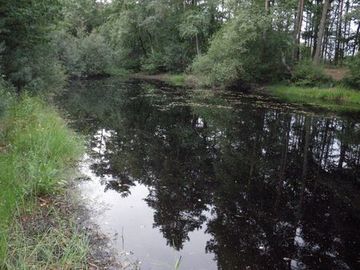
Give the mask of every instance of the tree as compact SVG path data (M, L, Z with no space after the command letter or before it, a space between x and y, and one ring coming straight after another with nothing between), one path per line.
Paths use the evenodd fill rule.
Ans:
M60 18L60 12L61 6L59 1L42 0L38 1L29 1L25 0L13 1L0 0L0 39L4 45L2 52L2 72L4 72L8 79L17 86L18 90L26 86L32 88L36 88L48 84L48 86L57 87L51 83L57 81L55 73L62 74L50 45L50 38L48 34L53 28ZM52 70L51 74L48 73Z
M317 43L313 60L315 64L319 64L320 62L321 52L323 44L324 35L325 29L325 25L327 20L327 16L330 5L330 0L324 0L323 8L322 10L322 14L320 22L319 29L317 35Z
M295 61L299 60L299 53L300 37L302 25L303 18L304 4L304 0L299 0L298 2L298 6L297 13L295 18L294 33L293 40L294 38L294 43L293 60Z

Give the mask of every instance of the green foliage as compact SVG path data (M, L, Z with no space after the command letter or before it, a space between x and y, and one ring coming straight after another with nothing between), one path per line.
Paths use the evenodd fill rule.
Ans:
M40 88L57 88L59 81L63 80L60 68L52 52L52 49L48 46L49 40L48 34L54 26L59 17L61 7L59 1L52 1L48 0L34 1L18 0L20 1L1 1L0 38L4 45L1 51L2 55L2 72L19 88L25 87L29 89Z
M71 76L81 77L101 75L107 74L107 72L113 65L113 52L101 34L95 31L89 34L82 32L76 36L74 36L64 31L54 32L53 35L54 43L57 49L57 52L60 59L65 68L66 72Z
M113 50L114 52L114 64L123 68L128 69L138 69L140 66L141 58L144 53L144 49L141 47L143 40L139 36L139 30L137 29L136 16L135 12L130 10L120 11L120 14L114 14L114 16L110 17L110 20L101 26L100 30Z
M83 39L80 44L81 55L80 60L83 64L84 68L83 73L91 76L105 74L107 69L111 64L112 55L112 51L106 43L104 38L100 34L96 32L92 32L91 34Z
M143 58L141 69L149 73L166 72L165 57L162 53L158 52L153 52L155 53L152 53L148 56Z
M81 52L80 39L70 34L63 30L61 31L57 31L52 33L53 44L56 48L58 57L63 66L66 71L66 73L72 76L80 77L84 70L84 65L81 59Z
M319 66L312 63L312 61L308 60L306 61L302 61L296 65L295 66L292 76L292 80L296 86L310 86L312 87L315 86L328 86L332 84L332 79L324 73L324 70L322 66Z
M0 40L5 42L6 48L6 56L8 56L14 49L31 48L47 41L47 34L53 27L55 22L59 19L61 7L59 0L40 0L34 1L22 0L12 1L0 0L1 11L0 26L1 29L0 34Z
M288 52L288 37L270 29L269 26L271 18L264 15L255 10L247 10L245 11L240 11L232 20L225 24L221 30L217 33L211 42L208 52L204 55L197 57L192 65L193 72L199 76L201 76L204 83L210 85L223 85L228 86L240 81L266 81L278 77L284 72L285 68L282 62L282 56Z
M11 82L15 84L18 88L22 88L34 93L42 91L51 92L55 92L63 88L65 80L65 74L60 62L58 60L52 50L48 47L39 46L29 50L18 50L11 64L11 72L9 72L8 76Z
M180 35L183 37L188 38L192 38L196 36L197 35L202 34L204 28L205 30L209 22L207 20L206 13L202 13L197 10L192 9L188 11L187 11L183 14L183 18L179 26Z
M7 252L8 240L7 235L9 222L11 222L17 209L36 196L42 194L51 194L58 190L66 182L64 179L65 175L64 170L70 167L78 157L82 150L80 141L76 135L69 130L56 112L37 99L24 96L17 102L12 102L9 98L9 107L8 112L5 117L1 122L0 129L0 168L1 172L0 177L0 228L1 232L0 237L0 262L3 262Z
M217 9L218 0L213 0L202 3L196 1L190 2L184 2L175 0L165 1L148 1L140 2L133 0L127 1L113 1L109 9L109 20L101 27L101 32L109 42L115 53L114 58L118 66L134 70L143 70L151 73L162 72L177 72L184 71L197 53L197 47L202 50L207 47L209 36L217 30L220 24L217 19L219 12Z
M80 28L88 33L90 33L97 28L103 24L106 18L105 10L100 2L95 0L61 0L62 4L62 17L61 23L63 27L70 33L75 36L78 34Z
M349 69L349 75L346 77L344 79L345 84L349 85L349 86L354 88L360 90L360 53L357 53L357 55L347 61L347 65Z

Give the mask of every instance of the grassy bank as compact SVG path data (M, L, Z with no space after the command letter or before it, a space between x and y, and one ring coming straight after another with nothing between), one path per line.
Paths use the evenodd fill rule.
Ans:
M310 105L314 107L336 111L360 111L360 91L358 91L340 86L336 86L331 88L307 87L294 86L284 85L274 85L269 87L268 88L268 93L273 96L279 99L283 100L287 102L300 104L305 105Z
M2 101L0 105L2 113L0 120L0 228L0 269L73 269L81 266L85 261L86 239L80 235L74 235L75 223L61 215L61 210L43 201L51 201L43 198L53 197L57 194L61 194L68 178L65 172L72 166L82 152L81 142L77 136L67 128L66 124L55 110L36 98L25 96L18 100L1 91L0 96ZM28 226L35 217L41 217L37 220L46 221L46 225L37 223L32 226Z

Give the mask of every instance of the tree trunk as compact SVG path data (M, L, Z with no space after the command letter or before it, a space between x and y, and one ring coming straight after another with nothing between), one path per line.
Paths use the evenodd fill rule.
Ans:
M325 0L323 7L321 21L320 20L319 30L317 36L317 41L315 53L314 58L313 60L315 64L319 64L320 62L320 58L322 49L323 39L324 38L325 26L327 18L327 14L330 6L330 0Z
M197 55L200 55L201 53L199 43L198 35L196 32L195 36L196 46Z
M344 40L343 40L341 49L342 51L342 57L346 56L349 49L349 41L351 29L351 20L349 20L348 16L350 7L350 3L349 0L347 0L345 6L346 6L345 10L345 14L344 16L345 20L344 27Z
M340 47L342 35L342 21L343 5L344 1L343 0L339 0L338 19L336 35L336 45L335 54L335 58L334 60L335 64L338 64L340 57L341 59L341 54Z
M298 61L299 59L299 51L300 39L302 24L303 18L304 4L304 0L299 0L298 4L298 8L295 20L294 30L293 37L294 42L293 59L294 61Z
M356 51L356 48L358 44L360 29L360 23L359 21L356 33L354 39L354 44L352 54L352 56L354 56Z
M317 36L319 29L320 20L321 14L318 14L318 12L314 12L312 26L312 54L311 52L312 57L314 57L316 49L317 43ZM316 0L315 2L316 6L318 6L322 5L322 0Z
M326 54L328 47L330 32L329 28L330 29L331 29L329 24L327 24L325 28L323 44L322 52L321 57L324 59L326 59Z
M270 5L269 0L265 0L265 13L268 14L269 14L270 9Z

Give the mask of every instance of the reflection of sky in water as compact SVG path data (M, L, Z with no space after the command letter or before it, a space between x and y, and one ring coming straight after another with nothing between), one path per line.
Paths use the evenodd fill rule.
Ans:
M205 253L206 242L211 238L205 232L205 228L190 233L189 236L190 241L184 244L184 247L180 252L166 245L166 240L158 228L153 228L153 222L154 210L150 208L144 200L149 194L149 189L143 185L139 184L130 188L131 195L124 198L117 192L112 190L107 190L104 194L104 187L101 183L103 179L95 175L90 168L91 160L86 156L80 167L82 173L92 180L80 183L80 188L84 197L90 202L91 207L102 211L102 213L96 215L94 220L104 232L111 236L115 247L119 250L132 254L133 262L137 259L141 261L141 269L174 269L177 260L181 257L181 269L206 270L217 269L213 262L214 255ZM105 179L110 180L111 176L105 176ZM196 265L198 261L201 265Z
M166 240L158 228L153 228L153 222L154 210L148 206L144 200L149 194L149 189L145 186L138 183L130 188L130 196L125 197L119 196L119 193L111 189L104 191L104 181L114 180L112 175L107 175L97 176L89 167L97 161L85 154L83 159L79 167L82 174L92 180L81 182L80 189L83 197L90 203L90 207L99 213L93 217L96 224L113 239L114 246L121 252L124 251L133 262L140 261L141 269L162 270L174 269L177 262L181 257L180 265L181 269L196 270L206 270L217 269L214 263L214 255L205 253L206 242L211 239L205 232L205 227L189 233L189 241L185 243L182 251L178 251L166 245ZM98 131L94 137L96 144L92 149L92 151L103 154L107 151L106 144L107 140L110 139L114 131L108 131L103 129ZM211 216L210 211L203 214L210 218Z

